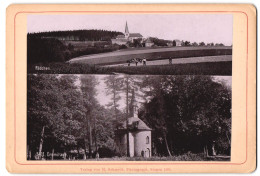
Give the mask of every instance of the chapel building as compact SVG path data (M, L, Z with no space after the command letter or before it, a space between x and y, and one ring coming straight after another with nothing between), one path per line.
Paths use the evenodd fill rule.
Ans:
M135 41L133 40L135 39L139 39L143 40L143 36L139 33L130 33L129 31L127 22L126 22L124 35L119 35L115 38L117 39L112 39L112 44L125 45L126 45L128 41L131 42Z

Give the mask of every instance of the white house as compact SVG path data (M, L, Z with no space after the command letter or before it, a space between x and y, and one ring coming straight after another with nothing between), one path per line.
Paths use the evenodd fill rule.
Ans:
M152 47L154 45L154 41L153 43L149 37L145 42L145 47Z
M180 40L176 39L177 40L173 40L176 42L176 46L181 46L182 42Z

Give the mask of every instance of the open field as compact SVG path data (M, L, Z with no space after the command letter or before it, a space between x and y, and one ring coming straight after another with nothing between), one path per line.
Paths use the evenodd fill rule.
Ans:
M198 57L184 58L174 59L172 60L172 64L189 64L194 63L211 62L219 62L232 61L232 55L223 55L221 56L214 56ZM168 65L169 63L169 59L165 59L163 60L159 60L147 61L146 65ZM117 67L124 66L128 66L127 62L122 64L106 65L103 67L110 67L119 66ZM137 66L143 66L143 64L139 62ZM136 66L135 63L131 63L130 66Z
M170 47L172 48L166 47L168 48L143 49L133 50L125 50L106 53L89 55L85 56L81 56L70 60L67 62L72 63L82 63L86 64L105 65L118 64L122 63L126 63L126 61L135 58L142 58L146 57L147 61L157 60L161 60L166 59L170 57L175 58L181 58L196 57L209 56L228 55L232 55L232 47Z
M195 63L181 64L163 65L159 65L135 66L129 67L123 66L119 66L109 67L109 71L113 73L135 74L139 74L160 75L231 75L232 73L232 64L231 60L226 62L209 62Z

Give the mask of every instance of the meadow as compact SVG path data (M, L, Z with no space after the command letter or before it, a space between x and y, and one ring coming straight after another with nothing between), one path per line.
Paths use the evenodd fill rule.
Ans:
M115 64L126 63L127 60L130 60L134 58L139 58L143 59L145 57L148 61L157 60L161 60L166 59L172 57L173 59L176 58L182 58L197 57L208 56L231 55L232 55L232 48L230 47L175 47L167 48L161 47L163 48L156 48L133 50L128 50L117 51L106 53L89 55L85 56L81 56L70 60L67 62L72 63L92 64L101 65L110 65Z

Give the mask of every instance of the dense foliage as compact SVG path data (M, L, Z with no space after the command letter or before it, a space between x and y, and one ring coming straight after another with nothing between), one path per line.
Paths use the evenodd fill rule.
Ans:
M73 41L105 41L111 44L111 39L122 33L114 31L98 30L76 30L72 31L56 31L35 33L31 33L27 34L27 61L29 65L35 63L42 63L61 62L68 61L69 59L83 55L95 54L99 53L110 52L119 49L119 46L109 45L105 49L104 45L107 44L103 42L101 45L97 42L90 46L86 44L78 50L78 48ZM65 44L70 41L74 44Z
M33 159L50 158L47 153L51 154L53 159L55 153L63 153L62 159L72 159L73 156L82 159L87 157L91 158L98 149L106 148L108 150L113 150L113 117L110 111L99 105L95 98L95 80L93 76L88 76L56 75L28 75L28 79L27 120L27 141L28 159ZM43 151L46 156L43 156Z
M92 29L90 30L80 30L62 31L53 31L47 32L31 33L27 35L30 36L34 36L38 38L41 38L46 37L44 38L51 37L64 37L64 38L72 36L73 36L75 40L76 37L79 41L108 41L112 39L110 38L114 38L118 35L122 35L123 33L115 31L100 30L96 30Z
M159 39L154 37L150 37L150 39L154 44L156 46L167 46L167 43L172 42L169 40Z
M150 89L146 93L146 95L151 97L151 99L145 103L141 113L141 117L153 130L154 128L153 139L156 151L153 152L163 155L168 155L184 153L190 151L196 153L204 152L207 151L209 155L217 151L217 154L230 154L231 124L231 92L230 88L213 80L213 78L208 76L163 76L155 77L146 77L143 86Z
M75 47L72 44L66 45L61 41L57 39L53 38L40 38L32 35L32 36L28 35L27 40L27 61L28 65L34 64L45 63L64 62L76 57L84 55L94 54L108 52L114 51L120 48L116 45L109 45L109 47L104 48L104 46L98 46L86 47L80 50Z
M102 157L111 157L117 155L117 147L115 141L115 130L121 125L126 123L128 117L133 116L134 108L137 108L139 103L139 116L152 130L152 156L169 156L173 159L180 155L185 156L187 153L188 158L196 158L195 154L207 153L209 155L215 154L224 155L230 155L231 135L231 88L222 82L216 81L216 77L206 76L142 76L116 75L102 76L103 84L103 88L110 100L106 106L101 106L99 100L96 98L100 77L91 75L58 75L38 74L40 75L28 74L27 111L27 147L28 159L85 159L94 157L96 152L102 153ZM120 103L124 102L123 109Z

